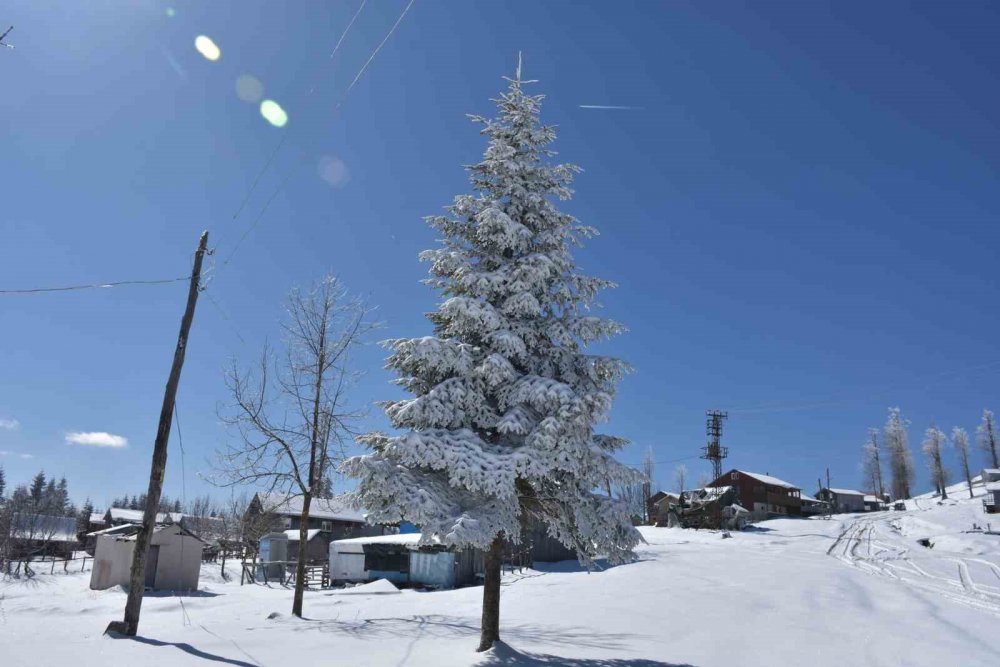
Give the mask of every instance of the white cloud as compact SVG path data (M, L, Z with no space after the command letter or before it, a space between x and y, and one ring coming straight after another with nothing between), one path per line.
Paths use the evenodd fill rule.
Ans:
M128 441L125 437L105 432L71 432L66 434L66 442L69 444L75 444L87 446L115 448L122 448L128 445Z
M0 418L0 429L11 430L17 429L21 425L17 419L9 418Z
M325 155L319 160L318 167L318 172L320 177L329 184L334 187L341 187L347 183L350 179L350 173L345 163L340 159L334 156L329 155Z
M0 456L17 456L22 459L31 459L35 457L31 454L23 453L19 453L9 450L0 450Z
M34 457L33 455L25 453L19 454L19 458L24 459L33 459Z

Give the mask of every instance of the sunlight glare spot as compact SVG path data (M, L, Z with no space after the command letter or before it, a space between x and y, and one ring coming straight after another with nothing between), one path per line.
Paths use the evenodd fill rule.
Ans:
M264 92L264 86L257 78L249 74L244 74L239 76L236 82L236 94L240 100L251 103L256 103L262 99Z
M220 49L211 38L200 34L195 41L195 47L198 52L209 61L217 61L221 56L221 51Z
M288 118L287 114L279 104L272 100L264 100L260 106L260 114L270 123L276 127L283 127L287 122Z

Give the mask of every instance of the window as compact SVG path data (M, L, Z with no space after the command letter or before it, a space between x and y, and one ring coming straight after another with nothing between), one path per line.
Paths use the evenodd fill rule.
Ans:
M332 522L330 521L322 521L321 524L321 530L324 531L328 532L332 531Z
M290 517L284 517L283 520L283 525L284 529L291 529L292 527L292 521Z
M738 479L738 473L734 471L734 472L731 473L731 480L735 480L734 481Z
M364 546L365 570L371 571L396 572L409 573L409 552L405 550L400 551L393 545L386 545L374 544Z

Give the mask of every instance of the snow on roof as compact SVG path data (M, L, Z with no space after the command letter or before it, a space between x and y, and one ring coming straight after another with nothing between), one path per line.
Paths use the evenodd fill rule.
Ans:
M92 532L86 534L86 537L98 537L106 534L127 533L131 531L136 531L141 527L137 524L124 524L117 526L115 526Z
M329 499L313 498L310 505L309 516L313 518L360 523L365 523L365 513L351 507L347 500L346 496L340 495ZM303 498L299 496L289 497L274 493L262 493L256 494L265 511L279 515L300 516L303 508Z
M174 530L179 534L192 538L204 543L205 541L184 528L178 524L172 524L155 526L153 532L155 534L167 530ZM127 535L110 535L109 538L121 541L136 541L138 535L138 531Z
M289 530L285 530L284 533L290 541L299 541L300 531L297 529L291 529ZM322 531L319 529L307 529L307 542L312 540Z
M826 504L826 502L822 500L813 497L807 496L801 496L801 500L803 504Z
M105 518L105 513L91 513L89 520L90 523L101 524L105 523L104 516Z
M792 489L800 489L797 486L775 477L767 475L742 470L736 471L756 479L768 485L777 486Z
M334 544L416 544L420 541L421 533L392 534L343 539L332 542ZM435 539L434 543L440 542Z
M829 491L837 495L843 495L866 496L863 492L855 490L834 488L829 489Z
M1000 475L1000 468L984 468L983 470L983 474L990 475Z
M16 539L34 540L46 542L76 542L76 519L72 517L65 517L31 514L15 513L12 518L10 535Z
M137 510L122 508L112 508L108 510L112 521L126 521L134 523L141 524L144 517L144 510ZM164 523L168 521L168 517L171 522L178 522L186 516L182 513L174 512L167 512L165 513L156 513L156 523Z
M994 482L992 483L988 483L985 487L988 492L995 492L1000 491L1000 482Z
M864 495L864 502L870 502L874 503L881 502L879 498L877 496L873 495Z

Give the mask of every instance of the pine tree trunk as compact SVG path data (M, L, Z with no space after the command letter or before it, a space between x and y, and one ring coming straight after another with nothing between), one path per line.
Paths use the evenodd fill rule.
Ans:
M303 495L303 507L300 519L298 551L292 614L297 617L302 617L305 575L309 513L311 501L311 492Z
M477 651L482 652L490 649L495 641L499 641L500 637L499 627L500 603L500 587L502 572L502 539L498 535L494 540L490 548L484 555L484 571L485 577L483 595L483 605L481 627L481 640Z

